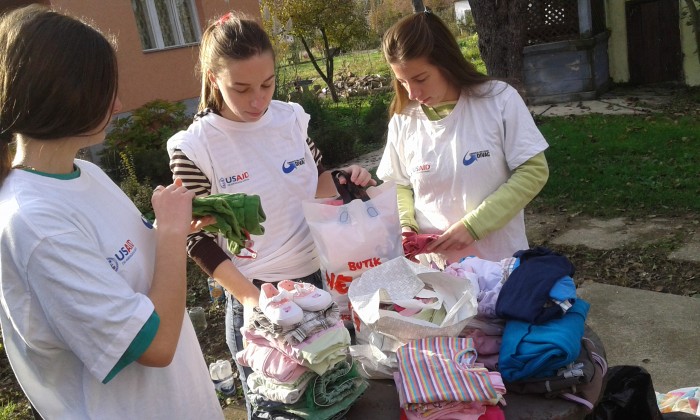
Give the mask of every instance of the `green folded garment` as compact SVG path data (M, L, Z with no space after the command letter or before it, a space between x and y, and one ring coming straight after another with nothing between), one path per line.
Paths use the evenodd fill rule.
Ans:
M237 256L247 246L248 234L259 235L264 234L264 227L260 224L265 221L266 217L261 205L260 197L256 195L250 195L241 193L233 194L214 194L204 197L198 197L193 200L193 216L198 217L210 215L215 216L217 222L202 229L208 232L217 233L228 239L228 250Z
M275 407L276 412L289 413L305 419L326 420L344 418L343 414L348 411L369 386L369 382L359 375L356 364L349 359L339 362L322 375L310 381L301 400L294 404Z

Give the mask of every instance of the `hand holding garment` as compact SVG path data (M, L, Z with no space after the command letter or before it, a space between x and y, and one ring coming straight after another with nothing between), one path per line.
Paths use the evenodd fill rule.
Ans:
M402 232L402 243L405 257L412 261L418 262L416 256L419 254L428 253L427 246L440 236L436 234L419 234L415 232Z
M214 233L219 233L228 239L228 247L230 252L237 256L245 248L249 248L250 234L261 236L264 232L264 227L260 224L265 221L266 217L261 205L260 196L241 193L227 194L214 194L204 197L198 197L193 200L193 217L212 215L216 218L216 223L203 228L203 230Z

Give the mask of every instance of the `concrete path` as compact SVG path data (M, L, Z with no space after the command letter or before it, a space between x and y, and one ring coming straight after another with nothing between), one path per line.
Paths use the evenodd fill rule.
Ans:
M700 303L700 299L591 282L587 282L578 288L578 295L592 304L586 323L598 334L605 347L609 365L632 365L644 367L651 375L655 390L662 393L683 387L700 386Z
M533 114L540 116L580 115L593 113L608 114L649 114L660 108L671 100L672 92L668 89L660 87L656 88L652 87L636 88L617 87L613 90L607 92L597 99L593 100L561 103L557 104L531 106L530 109Z

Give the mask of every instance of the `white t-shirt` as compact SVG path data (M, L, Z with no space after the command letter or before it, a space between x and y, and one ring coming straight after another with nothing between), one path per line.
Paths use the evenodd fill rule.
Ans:
M0 189L0 323L7 355L19 383L41 416L47 419L134 419L223 418L221 410L194 330L186 313L174 359L167 368L150 368L133 361L106 384L102 384L154 311L154 306L147 296L154 273L155 237L152 225L144 219L130 200L96 165L83 161L75 160L82 173L76 179L62 180L18 170L12 170Z
M253 259L232 257L233 262L245 277L267 281L275 281L306 276L318 270L320 262L307 224L302 211L301 201L315 198L318 181L317 167L306 141L309 117L298 104L272 101L267 111L259 121L246 123L233 121L211 113L191 124L187 131L180 131L168 141L167 146L171 159L174 149L180 149L198 167L211 183L211 193L242 193L259 196L266 219L262 224L265 230L264 235L252 235L257 258ZM219 236L219 244L226 250L226 239Z
M485 83L482 89L492 88L484 97L462 93L453 111L446 117L434 122L428 119L417 102L410 103L402 113L393 115L389 125L387 145L377 171L378 177L384 181L391 180L400 185L412 186L414 194L416 219L420 233L441 233L481 204L487 196L508 180L513 170L549 146L537 128L523 100L514 88L502 82ZM474 255L487 260L497 261L509 257L518 250L528 248L522 211L501 229L476 242L465 251L446 255L449 262L456 262L463 256Z

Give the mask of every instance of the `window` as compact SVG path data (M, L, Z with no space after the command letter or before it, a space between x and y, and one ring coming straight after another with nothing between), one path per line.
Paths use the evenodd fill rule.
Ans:
M198 26L194 0L131 0L132 5L140 38L144 50L152 50L197 43L199 39L200 28Z

